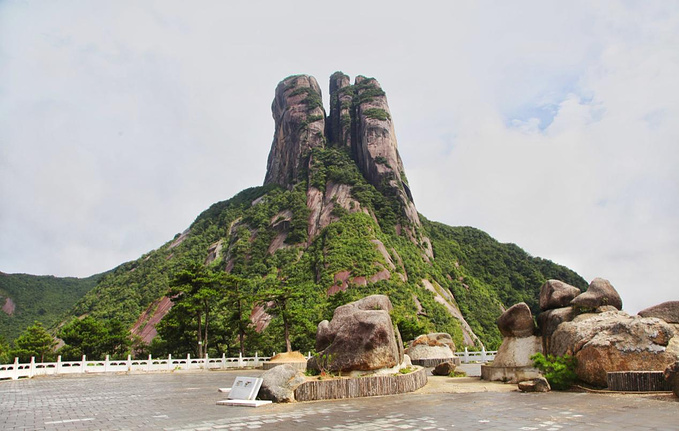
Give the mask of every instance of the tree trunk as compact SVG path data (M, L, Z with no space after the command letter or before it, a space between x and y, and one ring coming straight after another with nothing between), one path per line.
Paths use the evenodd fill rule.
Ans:
M238 300L237 305L237 311L238 309L237 316L238 321L239 341L239 350L241 355L243 356L245 355L244 351L244 347L243 343L244 339L244 329L242 323L242 305L240 300Z
M205 323L204 327L203 348L203 357L204 359L207 355L208 333L209 313L209 309L207 305L207 301L206 300L205 313Z
M198 337L198 347L197 351L199 358L202 358L202 324L201 313L197 313L198 325L197 337Z
M288 322L284 315L283 314L284 330L284 335L286 344L286 348L287 352L291 352L292 351L291 346L289 334L289 327Z

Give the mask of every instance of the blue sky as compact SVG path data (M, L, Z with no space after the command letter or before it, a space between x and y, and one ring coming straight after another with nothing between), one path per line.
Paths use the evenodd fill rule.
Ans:
M633 311L667 300L679 300L672 278L679 258L679 122L679 1L470 2L428 2L415 8L412 2L348 2L330 7L314 2L258 1L236 6L225 2L133 1L4 1L0 6L0 271L82 276L104 271L157 247L190 224L209 205L262 182L273 133L270 105L277 82L294 73L313 74L327 93L327 79L335 70L377 77L387 93L404 162L418 210L432 220L481 228L503 242L514 242L532 254L566 264L588 279L607 277L622 294L626 309Z

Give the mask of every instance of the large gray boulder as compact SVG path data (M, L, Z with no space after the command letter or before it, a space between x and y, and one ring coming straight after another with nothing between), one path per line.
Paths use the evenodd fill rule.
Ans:
M609 311L597 314L588 313L579 315L569 322L562 322L552 335L550 349L552 354L559 356L569 354L577 359L576 373L580 379L590 384L604 387L607 383L605 373L615 371L663 371L668 363L676 361L679 357L679 350L677 340L672 338L674 334L672 328L664 321L654 318L633 317L621 311Z
M530 309L527 304L522 302L514 305L505 311L497 320L497 325L501 333L505 337L513 337L520 338L533 336L535 331L535 324Z
M318 326L316 342L316 349L319 354L308 361L306 368L320 370L321 368L332 372L369 371L396 366L403 361L403 350L400 334L390 318L389 312L392 308L389 298L383 295L372 295L355 302L341 306L336 309L330 322L322 321ZM320 359L323 363L319 364Z
M602 306L612 306L619 310L622 310L622 300L618 293L614 288L609 281L602 278L595 278L590 284L587 291L579 295L572 300L570 304L582 309L589 309L593 310Z
M561 323L572 321L578 314L574 307L564 307L545 311L544 311L537 316L537 322L540 334L542 335L543 349L545 353L551 353L551 337Z
M259 398L265 400L269 400L282 403L295 401L294 394L294 390L301 384L305 382L305 378L302 371L288 364L281 364L263 373L261 377L263 380L259 393Z
M638 314L643 317L653 317L661 319L668 323L679 324L679 301L669 301L645 309L639 312Z
M421 335L415 339L406 350L406 354L413 360L440 359L450 359L454 358L455 345L450 335L446 333L429 333L431 334Z
M581 292L578 288L558 280L549 280L541 286L539 298L539 305L542 311L560 308L568 306L575 297L581 294Z

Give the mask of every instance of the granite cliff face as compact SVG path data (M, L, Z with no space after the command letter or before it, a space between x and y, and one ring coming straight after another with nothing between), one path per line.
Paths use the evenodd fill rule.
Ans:
M309 150L329 146L342 148L349 152L367 181L382 193L398 202L401 217L394 227L398 235L403 235L422 248L426 260L434 256L429 239L421 234L421 222L408 185L403 164L398 151L395 132L385 93L376 79L357 76L354 85L350 85L350 77L337 71L330 78L330 115L326 118L322 103L321 91L315 78L305 75L288 77L277 85L272 111L275 122L275 133L269 156L264 184L277 184L290 189L303 180L311 180L302 174L308 171L314 159ZM333 220L329 215L335 207L339 206L350 212L363 211L359 203L351 197L351 187L328 183L325 191L310 184L307 191L307 205L311 211L309 230L310 240Z
M324 147L325 112L322 105L321 90L315 78L305 75L299 75L286 78L278 84L272 106L272 112L275 123L275 133L267 164L267 171L264 184L276 184L289 188L299 181L304 157L312 147Z

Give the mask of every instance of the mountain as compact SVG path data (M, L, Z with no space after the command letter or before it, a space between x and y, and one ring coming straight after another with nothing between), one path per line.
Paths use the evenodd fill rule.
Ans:
M502 339L494 322L505 308L523 300L538 314L538 289L547 278L557 278L584 289L587 284L577 273L549 261L530 256L514 244L500 244L484 232L470 227L452 227L428 220L417 212L397 145L396 136L385 93L376 79L357 76L352 85L349 77L338 71L330 77L330 112L327 116L322 103L321 88L313 77L305 75L290 76L278 84L272 106L275 129L263 186L246 189L232 198L212 205L187 229L159 248L104 274L97 283L71 310L71 315L121 320L149 343L160 329L166 343L179 340L183 317L168 296L169 279L192 262L203 264L216 271L225 271L248 279L248 313L253 327L246 338L247 351L282 350L280 315L255 298L272 279L295 289L298 294L288 305L295 322L291 330L294 349L312 350L317 322L330 317L335 306L372 293L387 293L395 306L394 317L405 340L426 331L448 331L458 345L497 347ZM235 344L227 323L214 323L214 343L224 349Z
M95 275L84 279L74 278L63 278L51 276L38 276L23 274L5 274L0 272L0 335L8 341L15 339L27 327L38 321L47 327L54 325L62 319L64 314L68 311L90 290L95 286L101 275Z

